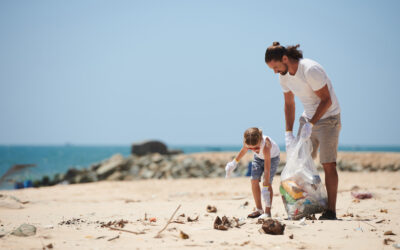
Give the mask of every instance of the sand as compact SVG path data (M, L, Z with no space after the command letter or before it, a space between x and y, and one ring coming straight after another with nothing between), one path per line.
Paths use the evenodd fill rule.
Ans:
M116 182L100 182L87 184L65 185L32 189L1 191L3 197L0 208L0 232L8 232L26 222L38 228L34 236L22 237L6 234L0 240L0 249L41 249L50 244L56 249L70 249L74 248L91 249L138 249L181 248L236 249L240 248L285 249L395 249L391 244L400 243L400 172L353 173L339 172L340 177L337 210L339 221L314 221L306 220L303 226L300 221L285 220L286 214L281 198L276 192L273 202L272 216L287 225L284 234L277 236L259 233L260 225L256 223L256 219L246 219L247 215L254 208L249 179L243 177L226 180L222 178L211 179L148 180ZM216 215L243 218L246 223L240 228L232 228L227 231L219 231L212 228ZM115 231L100 226L100 222L108 222L122 219L129 221L123 229L143 234ZM355 202L350 193L351 188L356 185L373 193L373 198ZM186 217L179 217L185 224L171 223L159 238L153 238L164 226L178 205L182 205L175 217L184 213ZM217 207L217 213L206 213L206 205L213 205ZM276 176L273 183L274 191L278 190L280 177ZM187 216L193 217L200 216L197 222L187 222ZM180 230L189 235L189 239L180 239ZM397 235L384 236L384 232L390 230ZM147 219L155 217L157 221L151 222L144 220L146 214ZM14 196L26 204L17 202L9 197ZM384 246L387 237L394 241ZM248 200L249 206L242 206ZM65 224L69 219L73 224ZM293 239L288 238L293 234Z

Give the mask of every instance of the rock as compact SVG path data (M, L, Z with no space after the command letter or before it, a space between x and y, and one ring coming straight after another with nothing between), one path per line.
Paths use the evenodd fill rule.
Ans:
M85 171L85 172L81 174L79 179L78 182L81 183L88 183L98 181L98 179L96 173L92 171Z
M121 171L115 171L115 172L111 174L111 175L106 178L106 180L112 181L123 180L126 175L127 174L123 174L125 173Z
M121 154L118 154L114 155L104 163L96 170L96 174L98 175L99 179L103 179L112 174L117 168L123 164L124 164L124 158Z
M133 176L134 177L138 177L138 175L141 169L140 166L136 165L135 165L131 166L131 167L129 171L129 174Z
M164 159L166 157L164 157L158 153L154 153L156 154L152 154L151 159L153 163L157 164L161 163Z
M80 174L81 171L74 168L70 168L64 176L64 180L70 180L74 178L75 177Z
M217 212L217 208L214 206L208 205L206 208L207 212L212 213L216 213Z
M168 154L167 146L163 143L159 141L143 141L145 142L135 143L133 144L131 148L131 153L134 155L142 156L150 153L155 153L164 154L162 155Z
M20 201L12 196L0 194L0 208L18 209L24 208L23 207Z
M268 234L277 235L282 235L284 231L286 225L285 224L281 224L278 220L272 219L268 219L266 220L265 220L262 226L263 231Z
M35 227L32 225L26 224L22 224L19 228L15 229L11 234L17 236L23 237L32 236L36 234L36 227Z

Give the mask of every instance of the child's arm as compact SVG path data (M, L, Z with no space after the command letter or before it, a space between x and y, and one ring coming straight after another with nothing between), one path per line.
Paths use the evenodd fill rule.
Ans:
M264 162L264 176L263 187L269 187L270 185L270 175L271 159L270 155L271 147L271 143L268 138L265 143L265 147L263 148Z
M243 156L247 153L248 149L244 144L242 148L236 157L233 159L237 162L239 162Z
M227 164L225 168L226 172L226 178L229 178L236 167L238 162L239 162L242 157L246 154L247 150L248 150L246 146L243 146L239 153L238 154L232 161Z

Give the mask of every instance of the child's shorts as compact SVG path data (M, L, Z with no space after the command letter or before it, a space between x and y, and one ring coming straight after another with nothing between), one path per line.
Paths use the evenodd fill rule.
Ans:
M253 180L257 180L261 181L261 177L264 171L264 160L254 156L253 163L252 161L251 179ZM277 157L271 158L270 175L270 182L272 185L273 178L275 174L278 167L280 161L280 157L278 155Z

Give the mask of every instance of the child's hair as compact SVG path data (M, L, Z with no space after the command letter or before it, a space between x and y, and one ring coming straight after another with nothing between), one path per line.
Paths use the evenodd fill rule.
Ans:
M258 128L254 127L247 129L244 133L244 143L247 145L253 146L258 144L262 138L262 130Z

